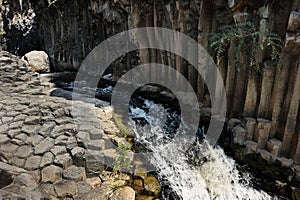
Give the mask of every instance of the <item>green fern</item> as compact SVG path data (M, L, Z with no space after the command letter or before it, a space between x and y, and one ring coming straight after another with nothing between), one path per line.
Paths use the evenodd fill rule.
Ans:
M216 59L218 66L220 63L221 58L226 56L225 54L231 43L234 42L236 43L235 58L236 63L236 67L239 67L240 63L241 56L241 52L245 52L249 55L248 58L249 66L256 69L256 70L261 71L262 64L257 61L255 57L256 53L259 49L264 50L267 48L270 48L270 57L272 61L278 62L280 58L280 51L282 48L284 43L280 37L276 34L271 32L269 33L263 32L259 30L250 22L245 22L232 25L224 25L218 29L216 33L211 34L209 41L208 50L211 55ZM262 40L259 39L262 38Z

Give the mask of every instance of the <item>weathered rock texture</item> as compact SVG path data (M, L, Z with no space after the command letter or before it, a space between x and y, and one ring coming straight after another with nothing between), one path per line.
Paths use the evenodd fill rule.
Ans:
M33 42L41 49L45 50L50 57L54 70L78 69L82 61L91 50L102 41L112 35L128 29L149 26L163 27L173 29L189 35L206 48L208 41L207 37L210 32L215 32L222 24L232 24L238 21L249 21L257 25L258 29L275 33L285 39L285 46L282 52L281 62L275 63L270 60L268 49L255 57L263 68L261 74L249 68L246 59L247 55L243 55L238 62L242 65L238 71L235 66L235 52L236 46L232 43L219 67L225 83L227 95L227 114L229 118L253 118L254 122L245 124L251 133L238 132L237 142L242 144L241 138L246 135L246 141L252 141L258 143L258 149L265 149L278 157L292 158L295 164L300 164L300 141L298 137L300 128L300 117L299 94L300 72L299 61L300 49L299 20L300 4L299 0L288 1L284 0L269 1L231 0L197 0L181 1L177 0L163 1L120 0L112 1L78 0L74 1L45 1L26 0L18 2L2 1L2 28L6 32L3 43L9 50L20 54L24 53L25 49L29 51L34 45L28 45L28 41ZM152 49L146 49L138 52L141 63L157 62L172 66L183 74L191 83L197 93L199 99L207 108L210 104L207 89L200 75L180 57L172 55L169 53ZM130 69L136 61L132 61L131 56L126 56L113 65L115 75L120 75L121 71ZM17 16L24 16L25 25ZM18 42L11 39L15 37L20 38ZM258 118L269 120L267 124Z
M115 187L122 187L128 185L133 181L129 175L116 175L112 173L113 163L121 155L117 153L117 149L120 144L128 143L125 138L119 136L119 131L113 120L113 108L106 102L98 103L96 108L94 104L81 101L73 102L61 97L50 96L51 92L57 89L48 76L42 76L34 71L21 59L7 52L0 51L0 170L0 199L94 199L109 200ZM129 186L113 194L113 199L122 199L128 195L128 199L134 199L136 193ZM141 162L137 160L133 161L133 156L130 156L132 166L136 171L136 175L139 180L147 181L147 173L143 179L138 176L139 168ZM146 197L153 200L156 194L152 194ZM120 167L119 171L127 170ZM127 152L132 155L132 151Z

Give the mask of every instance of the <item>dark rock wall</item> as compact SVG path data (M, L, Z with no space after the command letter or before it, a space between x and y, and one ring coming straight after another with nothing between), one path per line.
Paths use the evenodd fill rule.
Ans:
M108 1L92 1L78 0L76 1L58 1L50 4L46 1L40 1L38 6L36 6L36 11L38 18L41 43L43 47L49 55L54 65L54 70L68 70L73 69L77 70L80 66L81 62L90 51L101 42L111 35L118 33L126 29L127 25L127 16L123 13L126 11L116 7L119 6Z
M15 0L2 0L0 10L2 15L0 17L0 35L1 49L7 50L15 54L22 55L32 50L37 50L41 48L38 31L38 26L37 17L32 3L28 0L19 1Z

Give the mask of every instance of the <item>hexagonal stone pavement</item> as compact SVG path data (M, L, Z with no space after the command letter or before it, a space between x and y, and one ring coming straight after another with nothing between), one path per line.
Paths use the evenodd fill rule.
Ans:
M0 51L0 130L0 198L9 199L98 199L103 195L103 200L107 199L112 195L113 191L109 185L112 181L111 175L101 180L100 175L105 172L105 165L91 155L86 148L90 148L95 152L103 150L106 146L115 147L111 140L117 134L117 129L111 119L112 109L103 108L82 102L75 102L81 105L86 105L85 109L93 109L97 115L96 119L86 118L78 119L82 125L77 125L72 113L72 102L63 98L50 96L51 92L56 89L47 76L42 76L34 72L19 58L6 52ZM133 193L130 189L126 188L114 194L112 198L127 193L134 197ZM102 128L106 123L110 123L109 128ZM111 137L102 137L106 133L110 133ZM103 102L103 106L108 106L108 102Z

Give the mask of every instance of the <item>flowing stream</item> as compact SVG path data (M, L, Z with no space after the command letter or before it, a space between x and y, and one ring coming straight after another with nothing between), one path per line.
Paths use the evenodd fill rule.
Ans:
M275 197L270 197L266 192L256 190L251 187L251 182L249 174L245 173L242 174L238 171L234 160L225 155L224 151L219 147L213 147L204 141L196 144L189 148L186 147L184 142L173 142L173 138L167 135L164 129L164 124L168 114L167 110L161 105L146 100L144 106L150 112L146 112L142 109L135 107L130 108L132 118L135 119L143 117L148 122L145 126L137 125L133 127L136 133L136 140L144 145L151 153L148 157L152 165L156 166L160 179L166 179L170 187L177 195L180 199L187 200L208 200L212 199L221 200L249 199L254 200L278 199Z
M174 142L175 131L180 120L180 115L173 109L161 104L157 104L152 101L139 97L139 102L132 103L130 107L131 125L136 134L136 142L142 144L145 149L150 153L147 158L151 165L155 167L161 183L167 185L175 195L170 198L168 195L162 195L162 199L169 200L245 200L257 200L280 199L282 198L271 196L262 190L258 190L252 187L252 180L248 172L242 172L237 169L238 166L233 159L227 156L221 147L213 147L206 142L205 139L200 142L196 142L192 145L183 141ZM104 89L97 89L96 94L100 99L109 100L111 93L111 86ZM60 81L55 81L56 85L66 91L72 91L73 88L72 83L67 83ZM69 94L59 91L56 95L65 97ZM199 131L204 135L205 129L203 128ZM183 124L186 130L189 125Z

